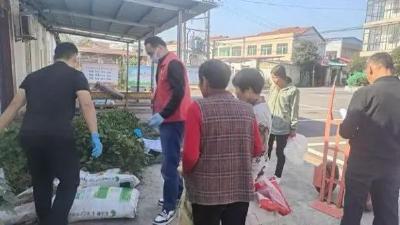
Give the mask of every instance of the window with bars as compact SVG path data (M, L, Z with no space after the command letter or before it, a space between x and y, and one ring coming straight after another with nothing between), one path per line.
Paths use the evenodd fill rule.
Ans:
M214 48L213 50L212 48L212 52L213 56L218 56L218 48Z
M241 56L242 54L242 48L239 46L235 47L232 47L232 56Z
M222 57L226 57L231 55L231 48L229 47L223 47L219 48L219 56Z
M400 46L400 23L396 23L398 24L390 24L388 25L369 28L364 30L364 50L369 51L381 51L392 50Z
M366 22L371 22L398 17L400 16L400 1L398 0L368 0L367 9L367 13Z
M286 43L281 43L277 45L277 54L280 55L288 54L288 44Z
M248 50L247 52L248 56L253 56L257 55L257 45L250 45L248 46Z
M261 55L271 55L272 53L272 44L265 44L267 45L262 45L261 48Z

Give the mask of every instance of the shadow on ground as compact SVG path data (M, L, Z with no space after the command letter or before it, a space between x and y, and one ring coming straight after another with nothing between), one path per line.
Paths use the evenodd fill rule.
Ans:
M302 117L299 120L301 121L298 128L298 132L302 134L308 138L318 137L322 137L324 136L325 128L325 122L315 120ZM332 125L330 132L331 136L335 136L336 135L337 125Z

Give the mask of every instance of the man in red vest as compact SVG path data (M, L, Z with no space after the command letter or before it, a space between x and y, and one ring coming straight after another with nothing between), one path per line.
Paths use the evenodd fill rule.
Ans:
M156 76L157 87L153 99L153 115L149 122L149 126L160 129L160 135L163 152L162 175L164 180L163 197L158 203L163 206L162 212L155 218L153 225L164 225L168 224L175 218L177 201L180 197L182 190L182 181L177 170L180 160L180 152L183 136L187 110L191 102L187 72L183 63L173 52L169 52L164 41L160 38L155 36L145 40L146 53L150 56L153 62L158 64Z

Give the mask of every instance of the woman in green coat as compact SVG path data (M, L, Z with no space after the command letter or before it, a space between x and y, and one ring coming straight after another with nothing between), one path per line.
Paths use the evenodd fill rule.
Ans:
M270 108L272 113L272 127L269 142L268 157L271 158L271 154L276 140L276 153L278 160L275 172L275 177L279 183L283 170L286 160L284 150L287 144L288 138L296 137L296 132L298 121L300 91L292 84L292 80L287 76L285 67L281 65L276 65L271 72L271 76L273 83L268 102Z

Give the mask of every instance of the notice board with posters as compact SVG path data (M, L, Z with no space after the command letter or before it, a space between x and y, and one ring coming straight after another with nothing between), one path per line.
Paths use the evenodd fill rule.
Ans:
M98 82L105 83L114 84L118 84L119 74L119 65L115 64L105 64L87 63L83 63L82 66L82 71L90 83L94 83Z

